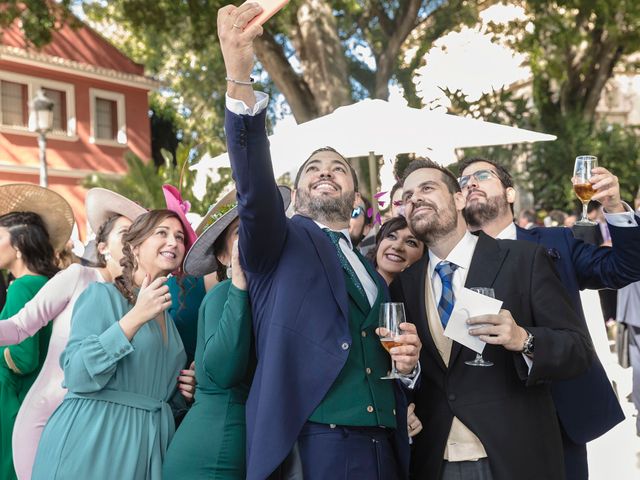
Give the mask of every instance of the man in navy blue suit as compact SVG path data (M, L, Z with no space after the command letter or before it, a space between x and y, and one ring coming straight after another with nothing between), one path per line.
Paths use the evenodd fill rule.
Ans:
M580 289L620 288L640 279L640 220L629 206L623 203L620 198L618 179L603 167L596 168L591 182L597 192L592 199L602 203L612 237L613 248L597 247L575 239L570 229L560 227L523 229L513 223L513 205L516 194L511 176L505 168L491 160L475 158L461 162L459 181L466 199L465 217L471 231L481 230L494 238L526 240L542 245L554 260L564 284L583 320L584 316L579 294ZM601 363L595 359L590 370L575 379L555 382L552 387L553 398L562 428L566 475L569 480L582 480L588 478L586 443L602 435L625 418Z
M240 222L239 245L242 265L247 276L255 336L257 366L247 402L247 479L254 480L294 478L317 479L400 479L408 476L408 445L406 401L401 387L396 381L382 380L391 363L376 334L380 304L389 297L384 281L350 244L349 223L357 189L357 176L347 161L331 147L316 150L303 162L294 182L294 206L297 214L291 219L286 218L273 173L265 124L266 95L252 90L250 75L254 64L253 40L261 31L261 26L246 26L262 9L255 4L223 7L218 14L218 32L227 72L226 118L225 126L229 154L236 184ZM404 333L396 338L403 344L390 351L405 384L412 388L419 374L420 341L414 325L402 323Z

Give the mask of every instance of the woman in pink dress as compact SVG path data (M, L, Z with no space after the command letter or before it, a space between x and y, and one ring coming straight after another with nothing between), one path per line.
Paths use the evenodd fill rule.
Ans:
M77 298L92 282L110 282L121 273L122 244L121 239L133 221L146 210L128 199L108 190L97 188L88 192L85 205L89 223L96 236L98 259L103 266L95 268L74 264L54 276L22 310L12 317L0 322L0 345L10 345L19 343L54 320L48 351L41 371L25 398L16 419L13 434L13 457L16 474L20 480L30 480L35 456L42 431L49 417L62 401L66 391L62 386L64 376L59 364L60 355L66 346L69 335L71 315Z

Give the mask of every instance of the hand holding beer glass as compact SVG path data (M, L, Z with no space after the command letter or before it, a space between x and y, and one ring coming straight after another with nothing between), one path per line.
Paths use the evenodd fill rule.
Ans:
M378 332L380 339L382 345L389 354L391 354L390 350L395 347L403 345L396 338L402 334L400 324L405 322L404 303L383 303L380 305L379 320L379 327ZM390 373L380 379L396 379L401 378L396 368L396 363L392 360L392 369Z
M592 170L598 166L597 161L597 157L588 155L576 157L574 168L574 174L572 180L574 191L582 203L582 217L575 225L589 226L596 225L596 222L590 221L587 216L588 203L596 192L590 180L593 175Z

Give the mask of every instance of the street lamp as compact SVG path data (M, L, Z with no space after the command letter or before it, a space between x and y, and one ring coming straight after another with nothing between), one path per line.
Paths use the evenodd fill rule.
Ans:
M46 134L53 129L53 114L54 102L49 99L44 93L42 89L39 89L30 104L31 118L31 126L34 131L38 133L39 158L40 164L40 186L44 187L48 187L48 181L46 157Z

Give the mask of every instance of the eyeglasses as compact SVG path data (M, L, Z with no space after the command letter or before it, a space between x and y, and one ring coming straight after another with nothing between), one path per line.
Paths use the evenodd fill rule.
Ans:
M353 208L351 215L351 218L355 219L364 213L364 207L360 206Z
M499 178L496 172L486 169L482 169L484 170L479 170L471 174L459 177L458 182L461 189L464 189L468 184L471 177L475 178L479 182L483 182L490 179L492 177Z

